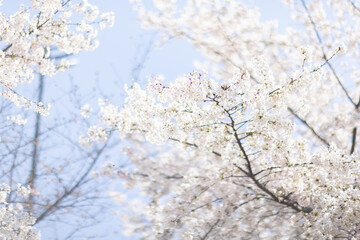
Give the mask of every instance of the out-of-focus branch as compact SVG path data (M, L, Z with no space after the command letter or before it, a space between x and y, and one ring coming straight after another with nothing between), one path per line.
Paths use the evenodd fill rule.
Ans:
M360 10L355 4L352 0L348 0L353 7L353 8L359 12L360 12Z
M12 44L7 45L2 51L5 52L9 49L11 48Z
M353 128L352 139L352 143L350 153L351 154L354 152L356 144L356 138L357 128L355 127Z
M205 240L213 230L218 224L220 221L220 219L216 219L218 220L213 224L212 224L210 228L206 233L201 239L201 240Z
M317 38L320 44L323 57L326 62L327 65L330 69L333 75L342 89L345 94L350 102L356 107L357 105L354 101L350 96L348 92L342 83L339 76L337 74L331 63L330 63L325 51L320 33L317 28L316 23L315 23L305 2L305 0L301 0L303 6L312 25Z
M36 115L35 128L33 140L33 145L31 165L30 174L28 180L28 184L29 184L31 188L35 189L36 188L35 183L37 175L37 168L39 156L38 148L39 146L39 140L41 121L41 117L40 113L37 113ZM39 82L37 103L42 102L43 98L44 84L44 75L39 75ZM30 193L28 201L29 203L28 210L31 211L32 209L33 195L31 194Z
M190 146L197 148L198 148L198 145L191 143L187 142L183 142L177 139L173 138L169 138L169 140L170 140L182 143L187 145ZM221 157L221 154L215 151L212 151L212 153L219 157Z
M350 153L351 154L355 151L356 141L357 127L355 127L353 128L352 137L352 143ZM359 109L360 105L360 98L355 108L357 110Z
M330 69L337 81L340 86L350 102L352 103L356 110L357 109L358 109L360 105L360 101L356 104L354 101L350 96L348 92L342 83L340 79L332 65L329 61L327 57L323 46L322 39L315 23L305 2L305 0L301 0L303 6L306 12L315 32L318 40L321 46L323 57L325 59L326 63ZM356 134L357 130L355 126L353 129L352 136L352 141L350 153L351 154L354 152L356 143ZM359 11L358 7L352 2L354 1L349 0L349 1L355 9Z
M63 200L65 199L69 196L84 183L86 178L90 173L93 168L108 145L110 139L110 135L109 137L104 145L97 151L95 156L94 156L92 161L90 165L89 165L87 169L75 183L69 189L65 189L64 193L51 204L37 217L36 222L37 224L51 213L53 213Z
M131 71L131 78L132 78L134 82L138 82L140 74L143 69L148 58L154 46L154 41L152 38L147 44L145 47L144 51L140 54L137 55L140 55L140 58L135 60L137 61L137 62ZM140 49L139 47L136 49Z
M313 129L314 128L310 126L307 121L303 119L299 116L297 114L292 108L288 107L289 112L293 115L305 125L314 135L328 147L331 145Z

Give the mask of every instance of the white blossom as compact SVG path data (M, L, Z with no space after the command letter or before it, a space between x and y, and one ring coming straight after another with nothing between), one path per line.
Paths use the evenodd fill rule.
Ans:
M25 125L27 123L27 119L23 119L21 115L18 115L14 116L9 116L8 115L7 120L9 120L16 124L21 125Z
M81 111L81 116L85 118L89 118L91 113L92 113L93 109L91 108L89 104L84 104L86 105L82 106Z
M11 204L6 201L8 195L11 191L10 187L7 184L3 183L0 189L0 239L13 239L36 240L40 240L41 236L40 234L33 225L35 224L35 218L28 213L24 212L22 204ZM30 188L19 185L16 191L17 195L24 197L28 196L30 192Z
M97 7L85 1L68 1L64 2L59 0L31 0L31 7L21 6L19 11L7 17L3 14L0 14L0 38L3 46L0 52L0 72L1 78L0 85L2 88L1 95L13 102L18 106L24 106L24 102L20 95L16 94L16 87L26 82L31 83L35 73L49 76L53 75L68 68L69 65L62 63L58 64L52 57L50 48L58 50L67 54L75 54L84 50L92 50L96 48L98 44L95 38L97 35L97 28L104 28L112 25L113 17L113 13L104 14L103 12L99 19L99 11ZM35 110L39 110L38 106L39 104L28 101L26 105L33 105ZM77 25L77 29L71 29L70 25ZM79 14L72 16L75 9Z

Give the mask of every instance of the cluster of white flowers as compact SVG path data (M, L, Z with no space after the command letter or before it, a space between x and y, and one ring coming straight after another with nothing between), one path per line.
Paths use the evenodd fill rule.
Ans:
M247 72L239 72L226 82L212 80L196 72L177 79L167 86L158 79L150 80L146 92L136 83L127 89L128 95L125 106L119 110L114 105L101 101L100 121L110 130L118 130L121 135L135 134L144 135L147 141L154 144L169 144L174 148L170 151L164 149L154 156L147 156L148 152L137 149L127 152L138 169L135 173L125 170L119 171L112 166L113 172L127 180L129 187L139 184L145 193L150 195L157 202L171 192L176 197L164 206L153 206L152 210L146 213L146 218L155 225L143 236L168 237L167 230L176 231L178 223L174 223L174 219L182 219L181 226L186 225L180 232L186 238L204 234L208 221L218 221L214 219L204 219L196 224L189 220L199 214L205 217L208 208L196 211L190 211L205 204L214 207L220 215L229 208L255 197L255 193L249 194L247 189L233 183L241 172L234 165L248 170L247 164L240 156L245 156L237 144L246 139L244 146L250 155L256 152L256 162L251 165L252 172L268 174L265 170L273 166L286 168L286 171L298 171L297 166L311 162L308 155L298 153L298 146L304 147L300 140L292 138L293 123L284 117L288 114L284 99L294 90L286 85L275 88L273 84L272 72L262 64L263 59L259 58L252 61L263 66L258 76L263 76L264 82L254 85ZM86 144L98 140L104 141L104 128L89 128L88 138L82 138L81 142ZM250 225L258 215L247 219L238 218L246 212L236 213L237 224ZM301 212L302 206L305 210L310 204L305 201L294 204L293 208ZM244 211L255 208L263 198L248 205ZM285 226L293 223L287 218L276 220ZM237 197L234 192L248 195L245 199ZM200 198L198 194L212 186L210 190ZM221 196L221 201L216 202L212 196ZM276 210L270 208L265 212L259 212L260 215ZM280 230L271 229L278 235ZM239 228L239 234L246 234ZM284 194L277 190L280 197ZM276 184L282 185L280 181Z
M359 180L360 174L359 153L356 134L359 127L360 89L357 67L359 61L360 6L351 1L331 0L327 1L315 0L283 1L292 10L294 19L305 26L300 29L289 28L282 35L273 22L261 22L259 12L235 0L216 1L212 0L187 1L181 7L176 1L154 0L156 11L147 9L140 0L135 2L141 19L146 27L156 28L171 37L185 38L208 59L204 65L213 78L194 72L167 84L160 78L151 79L145 89L136 83L126 89L128 96L122 109L106 102L100 102L100 121L105 127L89 128L88 137L81 138L87 145L94 141L104 141L109 131L117 131L132 144L123 151L135 165L128 168L106 168L106 173L113 169L113 174L123 179L127 187L137 187L150 198L145 209L138 207L129 214L119 214L130 224L126 225L129 234L137 234L144 239L337 239L360 239L360 221Z
M114 20L112 13L103 14L99 18L99 12L96 6L90 4L86 1L77 1L78 3L72 1L48 0L31 0L31 7L23 6L15 13L7 17L2 13L0 13L0 39L3 47L0 51L0 74L1 78L0 85L2 87L1 94L13 102L18 106L25 106L34 105L34 110L41 113L46 112L46 109L31 102L15 92L15 88L20 84L27 82L31 82L36 72L43 75L47 75L51 76L60 71L64 71L70 65L64 58L60 64L52 58L51 49L56 49L67 54L72 54L77 53L82 50L93 50L98 44L94 39L97 35L96 25L102 28L105 26L111 26ZM79 14L72 17L74 11Z
M27 119L23 119L21 115L18 115L14 116L9 116L8 115L7 120L9 120L16 124L21 125L25 125L27 123Z
M86 105L82 106L81 111L81 116L85 118L89 118L93 110L90 106L90 104L84 104Z
M102 13L101 15L101 19L102 21L100 23L100 29L103 29L107 27L113 27L114 23L114 13L112 12L105 12L107 13Z
M91 144L91 142L97 141L98 142L104 142L107 138L109 134L108 133L105 128L104 128L100 126L93 126L89 128L87 133L87 137L86 137L83 135L79 137L79 141L81 145L87 146Z
M34 218L28 213L23 212L23 207L20 203L15 204L11 204L7 202L7 197L11 190L9 186L3 183L0 189L0 238L5 240L6 239L11 239L34 240L39 240L41 235L33 226L35 222L35 218ZM19 185L16 191L17 195L21 197L27 197L30 193L30 188Z

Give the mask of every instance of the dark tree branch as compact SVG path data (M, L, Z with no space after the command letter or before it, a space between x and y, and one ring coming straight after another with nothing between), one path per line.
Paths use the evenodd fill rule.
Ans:
M5 52L12 47L12 44L10 44L6 46L2 51Z
M28 184L31 188L35 189L36 188L35 183L37 176L37 168L39 156L38 150L39 144L40 129L41 123L41 117L40 113L36 113L35 129L33 141L33 146L30 175L28 179ZM44 75L39 75L39 90L37 102L42 102L44 89ZM31 193L28 200L29 202L29 211L32 211L33 200L33 196Z
M303 119L299 116L297 114L292 108L288 107L288 109L292 115L293 115L305 125L316 137L328 147L331 145L322 137L309 125L307 121Z
M238 135L236 126L235 122L230 113L228 110L225 110L231 122L231 124L230 125L234 133L234 136L236 140L236 142L242 153L246 161L248 172L248 174L253 175L254 175L252 170L251 163L249 157L246 152L241 142L241 140Z
M246 162L246 170L237 164L233 163L234 166L239 170L247 177L261 190L267 195L269 196L269 200L271 200L294 210L297 212L310 213L313 209L310 207L304 207L299 205L297 201L290 199L290 197L293 193L288 194L283 196L278 196L265 186L267 185L262 183L255 177L262 172L254 173L252 167L250 158L244 147L241 141L243 139L239 137L237 124L233 118L232 114L228 109L223 109L230 121L228 125L232 129L234 138L235 136L236 143L240 150L242 155ZM198 145L191 143L185 142L181 142L180 140L172 138L168 139L185 144L193 147L198 148ZM221 106L219 101L215 97L212 100L218 105L216 106ZM210 230L202 239L206 239L207 235L213 230L211 228ZM221 154L213 151L214 155L221 156Z
M218 198L210 202L199 206L193 209L191 209L191 212L195 212L195 211L204 207L208 206L217 201L222 200L222 198Z
M356 6L352 0L348 0L355 10L357 10L360 14L360 9Z
M335 70L329 61L329 60L325 52L325 51L320 33L317 28L316 24L312 18L312 17L309 10L306 5L305 0L301 0L303 6L305 10L312 25L317 38L319 43L320 43L321 49L323 56L323 57L335 78L350 102L356 107L357 105L354 101L350 96L348 92L342 83L340 79Z
M187 145L190 146L197 148L198 148L198 145L192 143L184 142L181 141L177 139L173 138L169 138L169 140L170 140L182 143ZM213 151L211 152L217 156L221 157L221 154L217 152Z
M54 202L47 207L36 219L36 223L35 224L39 222L49 215L51 213L55 211L62 202L84 183L87 176L88 176L98 160L107 146L109 141L109 137L107 141L103 146L103 147L98 150L91 163L87 169L86 172L81 175L81 176L70 189L65 189L64 193Z
M301 207L297 202L287 198L281 198L277 196L267 188L261 183L259 181L254 175L248 175L248 176L255 184L255 185L265 193L270 196L270 199L278 203L286 206L291 208L297 212L311 213L310 212L314 209L307 207ZM241 170L240 166L234 163L234 166Z
M224 110L227 114L231 122L231 126L234 133L234 136L237 144L246 162L247 170L249 171L246 171L234 162L233 165L250 178L255 185L265 193L274 201L281 204L291 208L297 212L311 213L312 209L312 208L300 206L297 202L288 198L282 198L277 196L256 178L256 174L254 174L252 168L250 159L244 148L236 130L235 125L236 125L234 120L231 114L225 109Z
M218 219L211 227L201 239L201 240L205 240L213 230L220 221L220 219Z
M352 143L350 153L351 154L354 152L356 143L356 138L357 128L355 127L353 128L352 139Z
M315 23L311 15L309 10L306 5L305 0L301 0L303 6L306 12L316 34L318 40L321 46L322 54L323 52L323 57L326 61L326 63L330 69L337 81L346 95L350 102L354 105L355 109L358 109L360 106L360 99L358 103L355 103L353 99L350 96L348 92L345 88L335 70L331 64L327 59L327 57L323 46L322 39ZM354 152L356 143L356 134L357 130L355 126L353 129L352 138L352 143L350 153L351 154ZM360 12L358 7L355 5L353 1L349 0L349 1L354 8L355 9Z

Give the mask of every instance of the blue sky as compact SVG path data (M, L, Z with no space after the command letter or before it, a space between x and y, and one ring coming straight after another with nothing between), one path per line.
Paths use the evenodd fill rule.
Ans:
M123 85L126 83L131 83L134 77L133 70L138 64L144 62L145 64L138 79L142 83L146 82L146 77L161 74L170 80L180 75L186 74L194 70L193 63L194 59L202 58L188 43L183 40L171 40L160 48L155 46L159 36L154 31L142 29L140 24L137 20L137 16L130 3L126 0L118 1L108 0L102 1L91 1L91 3L98 5L101 11L115 11L115 24L113 28L99 31L98 39L100 43L99 47L95 51L89 52L83 52L75 57L78 61L78 65L71 70L57 76L54 78L66 78L70 73L74 80L79 84L80 88L85 88L97 78L104 92L109 94L113 94L114 87L113 83L116 81L120 92L124 98ZM143 60L146 54L146 61Z
M166 43L160 48L155 46L159 36L153 31L142 29L136 14L128 0L115 1L111 0L98 1L91 1L91 3L98 5L101 11L114 11L116 18L114 27L99 32L99 38L100 46L94 52L84 52L75 57L79 60L79 65L66 74L71 73L76 81L80 84L86 82L93 80L96 75L106 90L106 85L118 80L120 88L125 83L131 82L133 77L132 70L137 64L141 63L144 54L148 46L150 46L150 51L146 58L145 65L138 80L143 83L147 76L154 76L160 74L165 76L167 80L171 80L179 76L186 74L195 70L193 66L194 60L201 59L201 55L195 51L191 45L184 40L172 40ZM291 22L288 12L279 0L248 0L250 6L259 6L262 13L262 20L268 20L277 19L279 23L279 27L280 31L284 31L285 27Z

